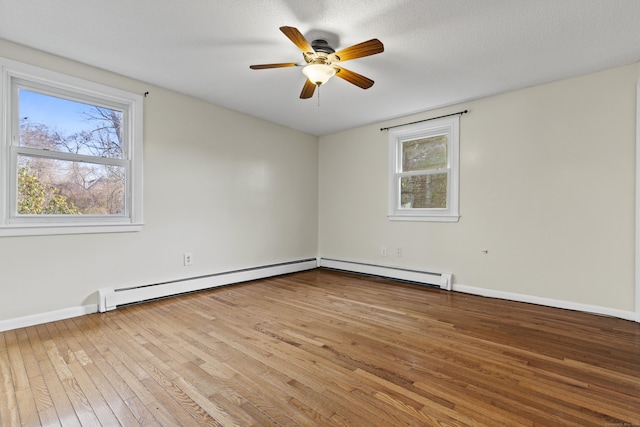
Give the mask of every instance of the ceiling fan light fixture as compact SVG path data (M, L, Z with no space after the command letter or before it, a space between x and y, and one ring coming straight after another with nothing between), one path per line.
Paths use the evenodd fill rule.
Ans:
M336 74L336 69L328 65L324 64L309 64L304 67L302 71L309 81L319 86L320 85L325 83L332 77Z

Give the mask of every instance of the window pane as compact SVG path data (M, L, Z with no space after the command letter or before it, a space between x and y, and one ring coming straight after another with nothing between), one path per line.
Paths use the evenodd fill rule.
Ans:
M115 166L24 156L18 156L18 177L17 210L18 214L31 215L125 215L125 168L121 166Z
M446 208L447 194L447 173L436 174L402 177L400 181L401 199L401 208L405 209L416 208Z
M442 169L447 168L447 135L440 135L426 138L402 142L402 172L412 171Z
M69 153L119 159L123 159L122 144L122 112L115 110L20 89L19 94L20 146Z

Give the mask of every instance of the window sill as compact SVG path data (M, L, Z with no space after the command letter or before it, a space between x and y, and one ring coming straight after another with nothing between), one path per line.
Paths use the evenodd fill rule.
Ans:
M142 230L143 224L107 224L67 225L40 225L38 226L22 224L0 227L0 237L28 236L49 235L91 234L100 233L114 233L137 232Z
M458 222L460 217L459 215L392 215L388 215L389 221L403 221L426 222Z

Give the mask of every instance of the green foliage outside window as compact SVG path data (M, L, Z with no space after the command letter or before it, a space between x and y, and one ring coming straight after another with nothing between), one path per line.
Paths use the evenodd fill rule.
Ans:
M62 215L60 214L77 215L82 214L67 198L59 194L59 191L54 186L47 186L39 181L37 177L29 172L28 168L23 167L18 170L18 201L17 206L19 214L34 215L47 214Z

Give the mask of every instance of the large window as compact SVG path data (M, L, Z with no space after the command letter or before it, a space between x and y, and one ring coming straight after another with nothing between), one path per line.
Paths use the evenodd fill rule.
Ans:
M389 220L438 221L454 222L459 220L458 207L458 178L459 116L454 116L389 130L389 151L390 165L389 188Z
M2 144L0 154L0 235L49 234L125 231L140 230L142 220L142 96L111 88L61 74L0 58L2 69Z

